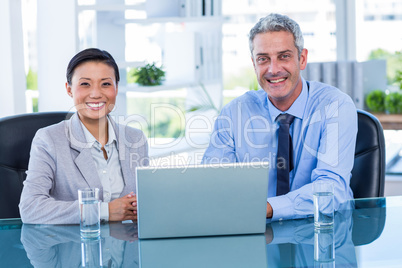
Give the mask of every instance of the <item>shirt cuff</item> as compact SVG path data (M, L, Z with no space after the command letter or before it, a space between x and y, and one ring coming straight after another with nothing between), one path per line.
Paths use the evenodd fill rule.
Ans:
M100 207L100 219L104 221L109 221L109 210L108 203L106 202L101 202Z
M267 202L270 203L271 207L272 207L273 211L272 221L284 220L289 219L289 215L293 215L292 209L293 210L292 202L286 195L282 195L282 196L271 197L267 199Z

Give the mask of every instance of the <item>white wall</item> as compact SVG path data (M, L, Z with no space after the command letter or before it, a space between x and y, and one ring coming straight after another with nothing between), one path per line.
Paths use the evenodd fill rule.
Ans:
M37 15L38 20L37 25L38 69L39 107L39 111L58 111L69 110L74 106L71 98L67 95L65 87L66 77L66 70L69 60L76 54L76 26L75 1L69 0L61 0L57 1L51 0L37 0Z
M24 60L22 30L21 0L0 0L0 34L1 38L0 45L0 79L1 83L0 90L0 117L17 114L25 112L25 93L26 85L24 67Z

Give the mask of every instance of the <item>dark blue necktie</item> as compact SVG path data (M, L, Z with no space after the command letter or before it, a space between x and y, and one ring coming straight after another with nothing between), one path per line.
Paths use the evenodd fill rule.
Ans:
M293 168L293 155L292 140L289 132L289 128L293 121L295 117L289 114L280 114L275 120L279 122L278 137L278 141L277 164L277 190L276 194L277 196L285 194L290 191L289 180L289 173Z

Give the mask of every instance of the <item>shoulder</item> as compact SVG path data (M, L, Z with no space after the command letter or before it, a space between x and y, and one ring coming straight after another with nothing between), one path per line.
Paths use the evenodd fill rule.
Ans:
M31 150L30 162L36 163L34 161L39 155L39 160L46 156L50 157L47 161L47 163L50 163L50 158L55 159L57 154L65 155L65 149L69 148L68 143L69 143L65 132L65 121L39 129L36 133L32 141ZM41 165L39 162L37 165Z
M36 133L35 138L41 138L57 137L65 136L65 123L66 121L65 120L58 123L42 128L39 129Z
M125 140L130 142L135 143L142 141L146 141L146 138L142 130L132 127L125 123L124 124L120 123L116 123L115 126L116 124L115 130L117 130L116 132L116 136L118 140L124 139Z
M315 103L321 103L328 104L328 102L331 102L338 101L340 105L342 103L346 103L353 104L351 97L337 88L333 86L323 83L315 81L309 81L309 101Z
M267 102L267 95L265 91L261 89L257 90L258 91L251 90L236 98L229 102L223 109L223 111L231 111L236 109L236 111L239 107L246 108L248 107L257 108L266 106Z
M139 137L144 136L144 134L142 130L126 125L118 124L120 125L118 125L120 129L124 130L125 132L137 137L137 136Z
M318 117L328 119L334 118L338 118L338 120L353 121L357 118L357 114L356 107L351 97L337 88L333 86L324 83L313 81L309 81L309 94L308 101L306 107L305 113L305 117L315 118L317 119Z
M257 90L258 91L252 90L248 91L242 95L229 102L229 106L231 103L231 105L239 103L251 103L255 104L262 103L265 101L266 101L267 95L265 91L261 89Z

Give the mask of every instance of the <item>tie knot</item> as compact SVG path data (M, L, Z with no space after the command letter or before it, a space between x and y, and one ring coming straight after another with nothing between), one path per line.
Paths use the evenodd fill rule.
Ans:
M280 114L276 119L276 121L277 121L281 124L285 124L289 125L292 124L293 121L295 117L292 115L285 113L284 114Z

